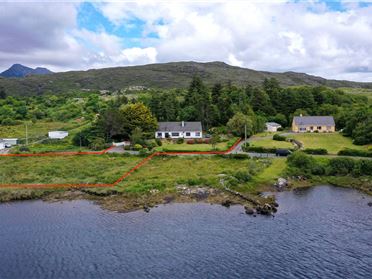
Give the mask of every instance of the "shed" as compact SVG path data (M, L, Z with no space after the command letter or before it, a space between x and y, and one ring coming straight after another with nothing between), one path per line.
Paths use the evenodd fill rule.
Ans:
M48 132L48 137L51 139L63 139L67 137L69 135L67 131L52 131Z
M267 122L265 123L266 129L267 131L272 132L277 132L279 128L283 127L279 124L275 122Z
M0 143L0 150L6 149L5 148L5 143L1 142Z
M10 147L14 145L17 145L18 143L18 138L2 138L4 139L0 139L0 142L4 143L5 147Z

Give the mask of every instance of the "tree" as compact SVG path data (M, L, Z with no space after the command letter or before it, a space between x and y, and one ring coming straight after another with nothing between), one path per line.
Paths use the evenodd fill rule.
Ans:
M0 99L6 99L7 95L4 88L2 86L0 89Z
M132 145L137 144L143 144L143 136L142 129L138 127L136 127L132 132L131 136L130 137L131 143Z
M251 136L253 133L253 123L252 119L248 116L240 112L238 112L228 121L227 126L228 128L234 135L239 136L244 136L245 132L245 128L246 126L247 136Z
M123 131L124 135L128 138L132 133L134 129L138 127L142 130L145 137L148 136L153 135L157 128L157 122L156 118L152 115L151 111L142 103L137 103L133 104L128 104L120 108L120 113L122 117L122 123Z

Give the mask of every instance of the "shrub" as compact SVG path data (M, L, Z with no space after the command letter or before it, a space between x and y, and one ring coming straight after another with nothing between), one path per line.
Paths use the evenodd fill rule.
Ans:
M279 127L278 129L277 127L277 131L283 131L284 130L283 127Z
M142 149L142 145L138 144L136 144L133 146L133 150L138 151Z
M200 144L202 144L203 143L203 139L195 139L195 143Z
M105 140L102 138L94 138L89 145L90 148L94 150L101 150L105 149L106 145Z
M247 182L251 180L252 178L250 174L246 171L238 171L233 175L237 180L238 178L239 182Z
M321 148L317 148L313 149L307 148L302 151L308 154L319 155L324 155L328 154L328 153L327 149Z
M124 148L124 150L130 150L132 148L128 145L125 145Z
M349 158L334 158L332 159L331 159L329 164L330 168L330 174L335 175L346 175L351 174L353 170L355 165L355 161L353 159Z
M162 146L162 142L161 139L157 138L155 141L158 146Z
M190 139L189 141L188 139L186 143L189 144L194 144L195 143L194 140Z
M182 138L178 138L176 142L178 144L183 144L184 143L184 139Z
M21 122L10 118L6 118L2 120L1 123L3 125L12 126L20 124Z
M278 141L286 141L286 137L284 136L282 136L278 134L274 134L273 136L273 140Z
M26 146L20 146L19 149L20 152L30 152L30 149Z
M205 139L204 140L205 145L206 144L210 144L211 140L212 139L207 138Z
M139 150L139 154L143 156L144 155L146 155L149 151L149 149L147 148L143 148Z
M265 153L276 153L276 148L268 148L253 146L247 146L242 149L246 152Z
M338 155L346 156L350 156L367 157L372 157L372 153L371 151L367 151L351 149L344 149L340 151L339 150Z

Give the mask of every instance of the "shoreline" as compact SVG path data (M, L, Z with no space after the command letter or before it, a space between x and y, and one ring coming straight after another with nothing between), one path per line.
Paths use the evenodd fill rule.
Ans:
M201 186L192 186L180 185L176 186L175 191L162 192L158 191L137 194L120 192L114 189L80 189L73 188L69 189L8 189L0 191L0 203L33 200L41 200L47 202L57 202L77 200L86 200L91 201L106 210L124 213L140 210L148 212L157 205L175 203L188 203L203 202L213 204L217 204L227 207L231 205L239 205L244 206L247 214L252 215L260 214L265 215L274 215L278 206L274 193L280 192L272 185L265 185L260 185L257 193L238 193L239 195L231 194L235 191L227 191L221 188L217 188ZM372 195L372 183L368 178L362 179L358 179L350 177L316 177L311 179L302 181L290 181L290 185L282 191L292 191L297 189L313 187L320 185L328 185L336 187L351 188L359 191L368 195ZM263 192L268 192L272 194L264 197Z

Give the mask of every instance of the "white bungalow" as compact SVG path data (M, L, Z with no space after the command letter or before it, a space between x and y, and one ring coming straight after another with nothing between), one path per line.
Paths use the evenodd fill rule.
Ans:
M202 126L201 122L188 122L182 121L180 122L159 122L158 125L158 129L155 134L155 137L160 139L163 138L170 138L174 139L181 138L189 139L196 138L202 138Z
M2 138L4 139L0 139L0 142L4 144L4 146L8 148L9 147L14 146L12 145L17 145L18 143L18 138Z

